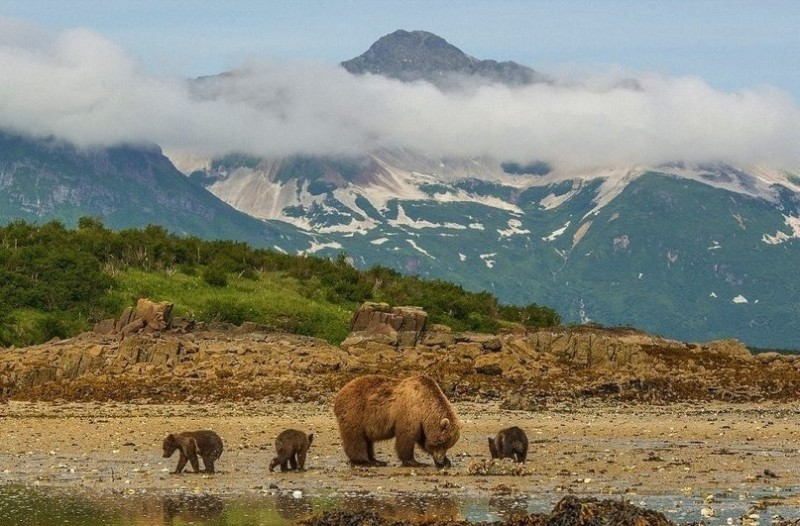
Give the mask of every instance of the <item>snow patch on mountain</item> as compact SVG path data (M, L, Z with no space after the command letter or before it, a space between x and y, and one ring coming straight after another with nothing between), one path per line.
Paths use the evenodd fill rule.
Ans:
M501 238L508 237L515 235L526 234L530 233L530 230L521 228L522 224L521 220L515 219L510 219L507 223L509 228L504 230L497 229L497 231Z
M409 217L402 206L403 205L398 205L398 214L396 219L387 221L391 226L405 226L416 229L433 228L444 228L460 230L467 230L466 226L455 223L448 222L443 224L435 223L425 220L413 219Z
M496 253L489 253L485 254L481 254L479 259L483 260L487 267L488 268L492 269L495 263L497 261L493 259L496 255Z
M546 210L550 210L556 208L562 204L567 201L579 192L580 188L573 186L573 189L563 194L559 195L555 195L554 193L550 193L539 202L540 206Z
M458 255L460 261L463 262L467 260L467 256L462 253L459 252Z
M384 236L383 238L381 238L370 241L370 243L374 245L379 246L383 244L388 241L390 240Z
M437 259L425 250L417 245L415 241L410 239L406 239L407 242L416 250L432 259Z
M329 249L340 250L344 248L339 242L333 242L319 243L315 240L312 240L310 248L307 249L300 252L302 254L313 254L323 249Z
M543 241L553 241L563 234L570 225L570 221L567 221L565 225L561 228L554 231L548 236L542 238Z
M591 201L596 205L582 217L584 219L592 215L596 215L607 205L622 193L629 183L647 171L639 167L634 168L618 169L608 169L583 175L585 179L594 179L598 178L603 180L593 201Z
M762 239L764 243L776 245L783 243L793 238L800 238L800 217L796 217L783 215L784 222L790 230L790 233L786 233L782 231L777 231L775 235L763 234Z
M523 214L522 210L517 206L513 204L496 197L470 194L458 188L458 191L443 193L434 193L432 199L438 202L455 203L461 202L482 204L488 207L502 210L516 214Z
M742 304L748 303L748 302L747 298L740 294L733 298L733 303Z
M300 217L292 216L288 216L281 219L303 230L321 234L338 233L344 234L351 238L355 234L365 235L371 231L377 225L374 221L368 218L360 221L351 217L350 222L330 225L325 226L317 224L314 216L304 216Z

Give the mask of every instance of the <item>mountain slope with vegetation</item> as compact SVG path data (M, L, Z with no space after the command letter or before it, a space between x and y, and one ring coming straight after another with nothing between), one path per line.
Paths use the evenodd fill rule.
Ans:
M156 145L120 146L105 148L82 149L55 139L37 139L0 131L0 224L15 220L38 222L57 220L73 227L82 216L97 217L111 227L120 229L144 227L149 224L157 224L177 233L211 239L232 239L263 247L277 246L285 250L298 250L308 246L307 236L285 223L260 221L235 209L183 175Z
M205 241L195 237L180 237L158 226L118 231L108 229L97 219L81 218L73 231L57 221L38 226L19 221L0 227L0 345L29 345L57 337L64 338L90 328L97 321L115 316L139 297L175 302L174 314L202 320L240 324L245 321L260 323L279 331L319 337L337 344L346 337L352 311L364 301L380 301L424 307L433 323L444 323L458 330L497 331L502 325L521 324L533 326L557 325L561 320L554 310L533 304L525 307L502 305L490 293L473 293L449 282L405 276L379 265L363 271L354 269L343 257L332 259L288 255L276 251L253 248L244 243L229 241Z

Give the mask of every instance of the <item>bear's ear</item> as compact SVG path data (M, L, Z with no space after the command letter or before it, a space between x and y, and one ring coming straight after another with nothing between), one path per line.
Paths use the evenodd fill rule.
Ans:
M440 422L440 426L441 430L446 430L449 426L450 428L450 422L448 418L443 418Z

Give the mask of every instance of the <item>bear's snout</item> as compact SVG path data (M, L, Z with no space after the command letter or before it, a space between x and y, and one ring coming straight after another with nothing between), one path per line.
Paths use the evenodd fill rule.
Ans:
M435 465L438 468L448 468L452 466L451 462L447 457L445 452L441 452L440 454L434 453L431 454Z

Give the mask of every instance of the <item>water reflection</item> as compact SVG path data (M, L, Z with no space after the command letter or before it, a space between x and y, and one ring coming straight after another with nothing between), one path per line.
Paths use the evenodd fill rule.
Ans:
M114 524L115 515L113 511L96 507L80 496L62 492L44 492L16 486L0 486L0 524L30 525L43 526L70 524L94 525L99 524Z
M51 488L47 489L0 485L0 524L47 526L78 524L87 526L158 525L174 525L191 524L235 526L266 524L279 526L295 524L301 518L329 509L338 509L354 512L373 509L385 519L396 521L429 522L463 521L474 522L504 521L514 515L550 511L560 497L540 495L510 495L483 497L442 493L403 493L381 496L370 494L333 494L322 496L309 496L298 490L248 496L233 496L187 493L153 494L146 493L86 494ZM635 505L663 512L677 523L700 520L700 510L705 504L700 497L649 496L639 498ZM721 497L713 503L719 524L740 519L754 499L741 500L733 495L729 498ZM769 504L769 515L779 513L787 518L796 519L800 514L796 497L772 500Z
M526 514L530 513L529 502L529 498L525 496L520 496L516 497L491 497L488 502L489 506L500 518L520 514ZM551 506L547 506L548 510Z
M303 496L298 497L292 492L281 492L275 498L275 507L278 513L282 518L293 521L312 514L313 510L312 500L307 497Z
M183 494L175 496L167 496L163 497L162 505L163 515L167 521L177 518L186 522L196 523L211 522L221 517L224 509L224 504L221 497L213 495L204 495Z

